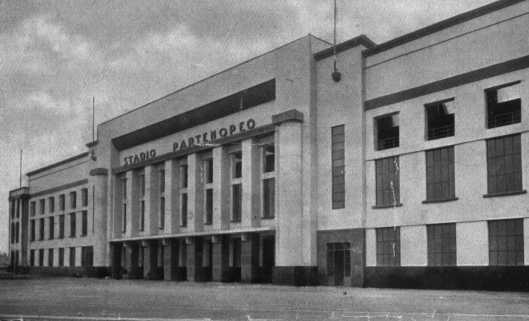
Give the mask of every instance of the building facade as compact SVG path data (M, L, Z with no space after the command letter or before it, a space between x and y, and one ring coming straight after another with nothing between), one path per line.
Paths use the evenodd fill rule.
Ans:
M10 192L10 251L13 265L48 273L110 274L114 277L176 280L372 286L529 289L529 208L527 204L529 137L528 102L529 56L529 1L501 0L378 45L362 35L333 47L310 34L98 125L97 140L87 144L88 152L28 173L28 186ZM335 63L340 74L332 74Z

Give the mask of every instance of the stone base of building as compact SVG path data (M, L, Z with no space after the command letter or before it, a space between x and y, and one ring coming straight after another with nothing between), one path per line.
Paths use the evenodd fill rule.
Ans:
M492 290L529 291L529 266L507 267L473 266L467 266L463 267L365 267L365 287L372 287L406 288L425 289L457 289Z
M91 277L102 278L110 275L110 269L107 267L30 267L27 269L27 273L42 276L59 276L82 277Z
M315 266L277 266L273 268L272 283L282 285L307 286L311 286L318 285L318 268Z

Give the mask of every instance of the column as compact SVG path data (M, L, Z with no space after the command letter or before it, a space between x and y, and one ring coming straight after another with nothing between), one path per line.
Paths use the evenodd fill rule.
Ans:
M126 230L125 237L132 237L137 235L138 227L138 204L138 186L137 177L132 170L126 173L127 183L126 181L127 189L127 196L126 194L127 201L126 226Z
M110 248L110 252L111 258L110 257L111 266L111 277L115 279L120 279L122 276L121 257L122 247L122 243L111 243ZM66 267L68 262L68 258L66 255L68 254L66 250L65 252L65 265Z
M152 280L157 279L157 241L142 241L144 259L143 257L143 278L148 280Z
M145 203L145 231L147 235L154 235L158 234L158 183L157 185L158 180L157 176L156 167L151 165L145 167L145 195L144 199Z
M140 277L139 273L138 262L138 256L139 252L138 248L138 244L134 242L126 242L125 245L126 252L125 253L125 268L127 272L127 279L135 279Z
M108 171L103 168L90 170L89 199L88 213L89 221L92 221L92 225L89 224L88 229L89 227L88 235L92 234L91 226L93 226L94 236L93 238L94 242L94 266L108 266L107 259L107 192ZM56 235L58 235L58 223L57 225Z
M228 269L229 261L229 245L228 241L226 237L222 235L213 236L212 241L212 280L219 282L226 281L226 273Z
M241 249L241 281L244 282L248 282L248 283L257 281L258 274L259 256L259 235L256 233L249 233L242 236Z
M163 250L164 256L163 261L164 267L163 271L164 275L164 280L168 281L171 280L177 280L177 273L178 257L179 253L178 248L179 245L177 240L173 239L166 239L161 243L164 247L164 252Z
M186 266L187 270L186 272L188 281L195 281L196 279L196 241L195 239L191 237L187 237L185 240L186 246L186 260L187 258Z
M201 192L200 181L199 161L196 153L188 155L187 159L188 171L188 227L193 231L202 231L203 226L202 199L203 193Z
M260 219L259 202L259 155L259 150L255 144L253 139L242 140L241 146L242 154L242 189L243 193L242 200L242 210L241 227L254 227L259 226Z
M229 171L229 159L224 147L220 146L221 147L215 147L212 152L213 156L213 224L214 230L223 230L229 228L229 203L225 200L229 200L230 194L228 185Z
M165 161L164 167L165 165L165 175L166 173L165 181L166 185L165 189L166 193L166 207L165 218L166 226L165 230L170 234L174 234L179 232L179 225L180 227L179 217L180 216L176 214L180 212L179 197L179 190L178 171L177 162L173 159Z

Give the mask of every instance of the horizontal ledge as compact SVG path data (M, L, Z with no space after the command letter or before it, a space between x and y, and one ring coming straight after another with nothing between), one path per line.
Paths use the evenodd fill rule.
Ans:
M435 200L426 200L422 201L423 204L438 203L442 203L447 202L456 201L460 198L454 197L452 198L443 199Z
M372 209L384 209L389 208L400 207L404 205L401 203L398 204L394 205L378 205L372 206Z
M527 193L527 191L525 190L522 190L518 191L507 192L497 193L492 193L484 194L483 197L484 198L500 197L504 196L508 196L519 195Z

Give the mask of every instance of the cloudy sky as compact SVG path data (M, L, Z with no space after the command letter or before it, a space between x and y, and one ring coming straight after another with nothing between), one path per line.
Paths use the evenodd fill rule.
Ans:
M0 179L0 251L6 251L8 239L8 191L19 186L19 150L24 149L23 171L27 171L85 151L85 145L90 139L91 97L96 96L96 123L101 122L225 68L309 33L331 40L332 0L187 0L148 1L140 0L42 1L0 0ZM338 0L338 41L343 41L362 33L379 43L443 19L485 4L492 0Z

